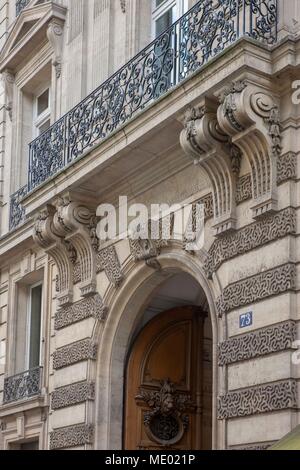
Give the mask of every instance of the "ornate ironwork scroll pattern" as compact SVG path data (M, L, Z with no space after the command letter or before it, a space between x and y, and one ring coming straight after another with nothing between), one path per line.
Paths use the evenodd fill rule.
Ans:
M25 221L25 210L21 203L21 200L26 196L27 192L27 185L20 189L15 193L11 196L10 203L10 213L9 226L10 230L14 230L16 228Z
M38 367L20 374L6 378L4 382L4 390L3 401L5 404L8 403L26 399L35 396L39 395L41 391L41 380L42 368Z
M180 431L180 427L177 419L173 416L156 415L151 419L149 426L151 431L154 436L156 436L159 440L168 442L176 438Z
M66 118L63 117L31 143L29 147L29 191L55 174L65 166L65 162L64 155L67 144L68 146L66 135Z
M245 4L250 10L248 18L250 22L249 27L249 31L251 36L256 39L266 41L270 44L274 44L274 33L277 37L277 19L278 9L277 0L245 0Z
M33 189L55 174L62 168L71 163L92 147L100 142L160 97L204 65L207 61L221 52L229 45L242 36L250 36L267 43L274 43L277 39L277 0L213 0L201 0L190 10L160 36L58 121L52 127L30 144L29 175L29 190Z
M16 16L18 16L21 12L28 4L30 0L17 0L16 3Z

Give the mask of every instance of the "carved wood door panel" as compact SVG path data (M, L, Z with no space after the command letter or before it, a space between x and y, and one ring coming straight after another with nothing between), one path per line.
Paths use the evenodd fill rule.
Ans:
M203 335L205 315L199 307L181 307L161 314L154 318L141 332L135 342L131 351L127 367L125 399L124 445L126 450L143 449L155 450L160 449L195 450L204 448L207 440L204 435L205 431L203 424L203 393L204 389L203 374Z

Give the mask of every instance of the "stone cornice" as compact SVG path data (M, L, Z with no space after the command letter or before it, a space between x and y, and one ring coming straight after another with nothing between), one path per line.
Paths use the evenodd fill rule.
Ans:
M243 228L236 232L216 240L214 242L209 250L207 257L205 261L204 268L206 274L210 279L213 273L226 261L269 243L284 237L288 235L292 235L296 233L296 214L294 208L287 208L273 215L266 217L261 220Z
M272 269L229 285L223 289L223 293L216 302L217 310L220 317L225 314L233 310L262 300L288 291L295 290L296 282L296 265L289 263Z
M83 361L92 360L96 360L97 351L97 347L93 341L89 338L81 341L76 342L72 344L58 349L54 352L53 359L53 368L56 370L78 363Z
M91 444L93 443L94 435L94 427L91 425L81 424L70 426L63 428L57 429L50 433L50 450L69 448Z
M95 384L87 382L82 382L63 387L58 389L53 392L51 402L51 406L52 410L55 410L79 404L85 402L89 400L94 400L95 396Z
M47 24L53 19L62 23L64 22L67 10L62 6L51 2L47 2L32 8L27 8L23 10L17 19L2 50L0 58L0 72L8 68L14 71L23 60L25 56L30 54L35 47L41 45L46 38ZM31 24L33 21L33 25L19 40L19 35L22 31L22 29L27 23Z
M252 359L292 348L291 347L294 340L295 342L297 330L295 321L288 321L283 323L272 326L255 331L236 337L230 339L219 344L218 349L218 362L219 366L222 366Z
M295 380L287 380L284 381L257 386L241 390L228 393L218 398L218 419L221 420L247 416L281 410L289 409L297 407L297 384Z

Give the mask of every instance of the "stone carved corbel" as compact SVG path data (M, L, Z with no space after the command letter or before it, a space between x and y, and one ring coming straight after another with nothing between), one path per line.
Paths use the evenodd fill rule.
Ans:
M235 229L236 219L236 205L235 198L236 182L240 169L241 154L238 148L232 145L229 138L220 128L218 123L214 104L207 101L201 106L188 110L185 117L185 127L181 134L180 139L181 145L184 151L189 157L193 159L195 164L200 165L206 173L211 183L213 189L214 211L214 225L215 235L218 236Z
M69 254L73 257L73 262L78 261L80 268L80 282L79 286L81 291L82 296L85 296L96 293L96 258L95 245L96 241L93 235L95 231L92 228L93 223L95 223L95 212L79 201L74 201L68 193L55 202L56 212L53 219L53 224L57 233L66 240L64 241L76 250L76 260L72 248Z
M56 264L58 272L57 283L57 289L59 306L62 307L73 302L73 287L72 264L70 253L73 251L70 245L68 247L63 239L56 230L53 221L56 212L55 208L51 206L48 206L40 212L35 221L33 237L36 243L44 249L54 260Z
M4 88L6 97L6 101L5 108L8 112L10 119L12 119L13 99L13 92L15 80L15 79L14 75L9 71L7 70L2 73L2 81L4 85Z
M48 26L47 32L47 36L50 43L54 51L54 55L52 63L56 71L56 75L57 79L61 77L62 61L63 36L63 28L61 23L57 21L51 21Z
M258 218L266 214L277 210L277 160L281 153L281 130L279 116L279 109L271 95L251 85L241 82L237 82L227 89L221 98L221 104L218 110L218 121L223 131L231 137L234 144L238 146L247 159L251 170L253 204L252 209L254 218Z

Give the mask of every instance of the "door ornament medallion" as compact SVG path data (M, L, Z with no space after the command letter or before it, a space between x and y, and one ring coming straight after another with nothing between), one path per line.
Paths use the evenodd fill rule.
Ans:
M196 407L191 400L190 395L175 390L175 385L168 379L161 381L161 388L158 390L150 390L143 387L139 388L139 393L135 398L138 405L143 406L145 403L151 410L144 412L144 424L148 437L153 441L163 446L170 446L179 442L182 438L189 425L189 417L187 412L191 411Z

